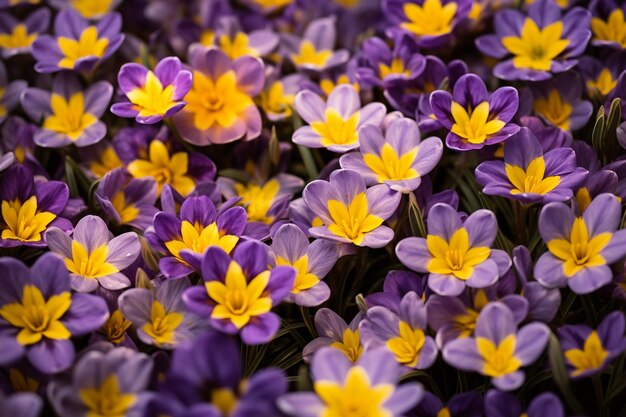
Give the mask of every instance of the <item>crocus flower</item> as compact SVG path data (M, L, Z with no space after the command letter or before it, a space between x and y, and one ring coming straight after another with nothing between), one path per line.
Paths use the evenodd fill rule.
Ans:
M15 55L26 53L30 52L32 43L36 40L39 35L47 30L50 22L50 10L44 7L36 10L21 21L7 13L0 13L0 47L3 58L7 59Z
M490 378L496 388L503 391L508 391L516 389L524 383L524 373L520 368L534 362L544 350L548 341L549 329L544 323L534 323L528 324L518 330L513 317L513 313L503 304L498 302L493 302L485 307L478 318L475 331L475 336L471 338L461 338L451 341L443 347L443 357L446 362L460 370L477 372Z
M391 122L384 133L377 126L367 125L360 129L360 147L358 151L345 154L339 159L342 169L350 169L361 173L367 185L382 184L388 185L390 189L404 193L408 193L418 188L421 183L421 179L433 169L441 158L443 147L440 138L430 137L421 142L419 129L416 122L407 118L401 118Z
M390 270L386 276L383 285L383 291L371 293L366 296L365 300L368 307L378 306L382 306L395 313L398 314L401 301L405 295L410 292L414 292L423 300L425 297L424 291L426 286L426 282L424 278L414 272L408 271Z
M292 116L296 93L301 90L301 85L305 79L302 74L291 74L278 80L266 79L266 85L259 97L260 106L269 120L275 122L285 120Z
M316 352L324 347L330 347L338 350L344 354L351 362L355 363L359 360L364 349L361 340L359 328L360 323L364 317L364 313L358 313L348 324L336 313L327 308L321 308L315 313L314 322L318 337L314 339L305 346L303 350L303 359L309 363Z
M268 271L269 256L266 247L257 241L248 241L240 244L233 252L232 257L220 247L211 247L207 250L202 263L203 286L194 286L184 291L183 298L189 310L203 316L207 316L212 327L228 334L240 333L243 341L250 345L268 343L280 328L280 318L270 310L277 305L290 293L297 272L290 266L277 266Z
M39 257L30 269L17 259L6 257L0 259L0 278L3 282L3 296L0 302L0 344L4 347L0 363L6 365L25 356L36 369L46 374L59 372L68 368L72 363L74 356L74 348L70 337L86 335L99 328L108 318L109 312L103 299L93 295L71 293L70 278L62 260L53 254L48 253Z
M577 217L567 204L559 203L551 203L543 208L539 217L539 231L549 250L538 259L534 272L535 277L541 284L550 288L569 286L576 294L586 294L594 291L610 282L613 276L610 265L626 255L626 230L618 230L621 218L621 204L613 194L601 194L593 200L581 217Z
M239 21L235 15L220 17L217 21L215 30L207 33L201 37L201 43L207 47L218 47L231 59L236 59L246 55L258 58L264 57L270 54L278 46L280 39L278 34L268 29L260 29L247 32L243 29Z
M198 44L190 48L189 63L193 70L193 81L191 89L183 99L187 104L184 109L175 115L174 120L177 128L183 139L195 145L221 144L231 142L244 137L247 141L258 137L261 132L261 114L252 99L261 92L264 82L263 64L259 59L247 56L231 61L225 53L218 49L207 49Z
M34 87L26 89L21 96L21 105L28 116L37 123L44 122L35 134L34 140L37 145L44 147L62 147L72 144L82 147L94 144L101 140L106 134L106 125L99 119L105 111L113 93L113 88L107 81L101 81L91 84L87 89L83 90L77 77L70 73L63 73L56 76L53 82L51 92Z
M41 164L35 156L35 146L33 138L37 128L34 124L28 122L18 116L10 116L2 126L0 131L1 143L1 147L5 154L12 153L16 163L23 164L27 166L31 171L38 174L45 172Z
M120 33L122 21L121 15L113 13L107 15L94 25L74 11L66 9L59 12L56 17L54 23L55 36L47 35L42 35L37 38L32 45L32 53L37 62L34 68L40 73L50 73L64 70L91 71L99 62L108 58L119 48L124 39L124 35Z
M305 30L302 38L289 34L283 34L283 39L286 54L298 69L308 70L317 72L329 69L345 63L349 57L349 52L346 50L334 50L337 37L336 18L335 16L328 17L314 20L309 23Z
M557 330L570 377L575 378L583 378L600 372L614 359L626 351L625 322L623 313L615 311L606 316L595 330L583 324L569 325L562 326Z
M621 50L626 49L626 36L623 29L625 23L626 5L614 0L594 0L590 2L589 8L593 14L591 21L591 28L593 33L592 44L595 46L606 47Z
M62 257L71 277L72 288L79 292L92 292L100 285L109 290L117 290L130 286L131 282L121 271L131 265L139 256L141 249L137 234L133 232L128 232L111 239L109 230L104 221L99 217L90 215L82 218L75 227L72 239L62 230L56 227L50 227L46 233L45 239L50 250Z
M306 235L298 226L291 224L285 224L280 227L273 237L271 257L276 266L284 265L293 267L297 272L291 293L286 300L304 306L316 306L327 300L330 296L330 289L326 283L322 281L335 264L339 256L339 251L335 243L320 239L310 243Z
M322 221L324 225L310 228L310 233L315 237L367 247L377 248L384 247L393 239L393 230L382 223L397 210L402 195L391 190L385 185L376 185L366 190L365 182L358 172L350 170L336 170L330 176L329 181L316 180L308 184L303 192L303 198L309 207Z
M49 0L50 5L59 9L72 9L79 13L83 18L91 20L99 20L115 9L120 4L122 0L101 0L97 1L87 0Z
M141 416L146 403L152 395L147 391L152 371L153 365L151 358L147 355L125 347L114 348L112 344L102 343L86 353L78 360L69 380L60 378L51 382L48 391L48 396L55 411L60 415L71 417L76 417L96 415Z
M386 112L385 107L382 103L370 103L362 107L358 93L352 85L343 84L336 87L329 96L326 102L316 94L308 90L302 91L296 96L295 103L296 112L310 125L300 127L294 132L292 140L297 144L312 148L325 148L334 152L342 153L359 147L359 128L366 125L380 126Z
M152 223L153 217L159 211L155 206L157 198L157 185L153 178L134 179L124 168L118 168L109 172L99 181L96 189L95 196L104 212L106 218L118 225L128 225L144 231Z
M475 392L468 392L455 395L445 404L436 396L426 390L422 399L412 411L406 415L410 417L483 417L484 413L484 402L482 394Z
M488 210L478 210L464 220L456 210L447 204L439 203L430 208L427 221L428 233L426 238L409 237L400 241L396 247L396 253L400 261L411 270L422 273L429 273L428 287L438 294L446 296L455 296L461 294L466 286L474 288L483 288L493 284L511 267L511 260L504 251L491 248L497 233L497 223L494 213Z
M148 289L142 288L134 288L123 292L119 298L120 310L137 329L137 334L142 342L162 348L171 349L183 342L194 339L205 327L202 318L189 313L182 299L182 293L192 285L187 278L177 280L167 280L161 283L155 288Z
M608 100L617 95L622 96L626 87L626 73L623 72L626 67L626 54L619 52L615 52L602 61L596 58L589 56L583 56L580 60L578 68L585 81L586 91L590 97L602 100Z
M392 35L401 32L410 34L420 47L432 49L448 46L452 43L454 31L457 25L466 19L472 7L472 0L384 0L383 7L387 19L396 26L387 29L387 33Z
M43 401L41 397L34 393L30 392L20 392L10 395L6 395L0 391L0 408L7 416L16 417L36 417L40 416L43 405Z
M68 220L60 216L67 204L69 196L69 190L66 184L58 181L36 182L29 170L22 165L15 165L8 169L0 180L0 200L2 208L2 218L0 224L0 247L32 246L37 247L46 247L43 237L44 233L49 227L54 226L66 231L71 230L72 226Z
M546 392L535 397L531 400L524 412L521 402L515 395L493 389L487 392L485 400L485 411L486 417L516 417L524 415L528 417L566 417L565 410L557 395L551 392Z
M17 80L10 82L8 82L5 65L0 61L0 124L4 121L12 110L19 105L20 100L20 96L27 85L26 81L21 80Z
M521 11L510 8L502 9L496 13L494 21L496 33L479 37L476 41L476 45L481 52L488 56L498 59L504 59L512 55L512 57L496 65L493 72L496 77L507 80L521 80L536 81L548 79L555 73L565 72L577 64L577 57L583 53L591 37L589 26L591 15L587 10L576 6L563 15L554 0L536 0L528 8L528 14L524 15Z
M186 104L182 99L189 92L192 82L192 75L190 71L183 70L180 60L176 57L168 57L161 60L152 71L142 65L134 63L128 63L122 66L118 75L118 84L121 90L130 102L115 103L110 110L119 117L134 118L140 124L153 124L173 115L181 110Z
M566 201L572 198L574 189L581 185L585 180L588 174L587 170L576 167L576 157L574 151L570 148L557 148L544 153L543 149L534 134L527 128L521 128L517 134L504 143L504 161L487 161L480 164L476 169L476 180L483 188L484 193L490 195L497 195L510 199L517 200L526 204L539 202L546 203L553 201Z
M288 415L300 417L311 417L359 415L377 415L393 417L401 417L420 400L423 394L423 390L420 384L414 383L395 385L403 370L391 353L384 349L377 349L364 353L355 365L339 351L329 348L323 348L314 355L311 367L314 392L289 393L279 398L278 405L281 410Z
M437 356L437 349L434 339L425 333L427 322L426 307L415 292L409 292L402 299L396 313L382 306L375 306L368 309L366 316L359 326L363 339L363 343L366 351L377 348L383 347L393 353L398 363L413 369L425 369L431 367Z
M168 212L161 212L155 215L153 223L154 230L146 235L152 245L164 251L167 255L159 260L159 268L167 278L181 278L195 271L199 271L203 256L208 248L216 246L228 253L237 245L246 225L246 213L241 207L232 207L222 211L218 211L212 201L207 196L193 196L186 199L181 207L179 216Z
M443 127L449 130L446 139L446 144L449 148L462 151L482 148L483 146L502 142L520 130L518 126L510 122L517 111L519 102L517 90L512 87L501 87L490 95L483 81L476 74L466 74L461 77L454 86L452 94L442 90L434 91L430 97L430 104L433 114Z

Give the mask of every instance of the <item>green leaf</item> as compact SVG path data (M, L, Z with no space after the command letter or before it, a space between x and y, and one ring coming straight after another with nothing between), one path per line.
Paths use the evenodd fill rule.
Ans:
M588 414L578 401L571 390L568 373L567 373L559 340L552 332L549 338L549 351L548 355L550 364L553 374L553 378L569 408L576 414L581 415L588 415Z
M413 235L419 237L426 237L427 235L426 227L422 212L413 193L409 193L409 205L408 210L410 227Z
M268 146L268 150L270 162L273 167L278 167L280 160L281 153L280 152L280 143L277 136L276 129L275 125L272 127L271 134Z

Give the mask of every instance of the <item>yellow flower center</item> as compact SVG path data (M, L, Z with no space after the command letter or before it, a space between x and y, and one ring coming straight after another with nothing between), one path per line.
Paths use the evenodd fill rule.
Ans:
M236 236L227 234L223 231L220 231L215 221L206 226L197 223L193 224L185 220L181 226L181 235L180 239L172 240L164 243L172 255L182 262L184 262L180 255L180 251L185 250L189 250L195 253L202 254L211 246L218 246L229 254L237 243L240 238Z
M0 34L0 48L9 49L21 48L25 48L29 47L34 41L37 37L37 33L28 34L26 25L20 23L15 26L10 34Z
M112 205L120 217L120 224L126 224L133 221L138 217L139 213L138 209L135 205L126 203L125 195L123 191L120 191L115 194L111 200Z
M368 212L368 202L364 192L356 195L350 204L346 205L337 200L328 200L327 207L330 215L333 221L328 227L329 231L337 236L345 238L358 245L363 241L365 234L372 231L383 224L383 219Z
M399 336L398 336L387 341L386 345L389 349L396 357L397 361L401 364L411 367L416 366L419 358L419 354L426 340L424 332L420 329L412 329L405 321L400 321L399 324Z
M67 311L71 304L71 296L69 292L53 295L47 300L35 285L24 285L21 302L7 304L0 308L0 316L11 325L21 329L16 336L16 341L22 345L29 345L37 343L44 337L56 340L64 340L69 339L71 335L68 329L59 320Z
M139 116L147 117L153 115L159 115L164 116L168 110L177 103L172 99L174 92L174 85L169 85L164 88L161 82L151 70L147 74L144 86L136 88L126 94L128 98L133 104L136 110L139 110Z
M594 35L594 39L601 41L617 42L622 48L626 48L626 23L624 13L620 7L611 12L606 22L599 18L593 17L591 21L591 27Z
M290 266L294 268L297 273L292 290L293 295L314 287L320 281L317 276L309 272L308 259L308 255L303 255L292 264L286 259L279 256L276 259L276 266Z
M128 172L136 178L152 177L156 180L158 193L160 195L162 189L165 184L169 184L178 192L183 196L187 196L195 187L195 181L187 174L188 166L188 154L185 152L177 152L170 156L169 152L165 144L159 140L152 140L149 147L149 151L148 160L139 159L132 162L127 166Z
M72 69L79 59L94 56L99 58L103 56L109 43L108 38L98 38L98 29L94 26L90 26L81 33L79 40L63 37L59 37L57 41L58 46L64 56L57 65L61 68Z
M564 100L560 94L556 89L552 89L547 98L541 98L534 101L534 111L552 124L564 130L569 130L570 126L570 118L573 109L571 104Z
M51 94L50 106L52 111L52 115L46 117L42 128L67 135L71 140L75 140L79 138L87 128L97 122L97 118L93 115L89 113L85 113L84 102L84 97L82 92L74 93L67 102L64 97L58 94Z
M311 65L317 67L323 67L328 61L332 56L332 50L316 50L314 45L311 41L303 40L300 46L299 53L290 57L294 64L299 65Z
M252 317L260 316L270 311L272 306L272 299L265 293L271 271L265 271L256 276L248 283L246 278L240 265L231 260L227 271L224 283L217 281L213 281L205 282L205 286L208 296L215 301L216 305L211 315L212 318L229 320L239 329L246 325Z
M322 145L326 147L333 145L351 145L358 142L358 135L357 128L360 118L359 112L356 112L346 120L342 118L341 114L333 108L327 108L325 112L325 121L318 121L314 122L310 125L314 132L320 135Z
M249 221L255 221L270 224L274 218L273 216L268 216L268 212L280 190L280 185L277 180L273 179L262 186L251 184L246 185L239 183L235 183L235 190L237 194L242 199L237 203L246 209Z
M9 380L11 387L16 392L32 392L37 393L40 386L40 384L38 380L29 377L16 368L9 368Z
M360 4L361 0L334 0L336 4L337 4L342 7L350 9L351 8L353 8L359 4Z
M392 417L392 413L383 407L384 403L392 394L395 388L390 384L384 384L372 385L366 371L362 368L358 366L354 366L347 373L343 386L331 381L317 381L314 385L314 389L317 394L324 403L325 407L319 417Z
M408 21L400 24L402 28L419 36L437 36L446 34L452 31L453 20L456 14L458 6L456 2L450 2L444 5L440 0L425 0L422 6L412 3L404 3L403 10Z
M553 23L546 26L540 30L535 22L531 18L526 18L519 37L509 36L502 38L502 43L505 48L514 55L513 64L516 68L521 68L542 71L549 71L553 60L558 56L566 49L570 42L568 39L562 39L563 27L563 22L559 21Z
M465 314L455 315L453 319L454 329L458 331L461 338L467 337L471 336L474 332L479 312L469 308L466 308Z
M108 253L108 245L106 244L94 249L90 254L87 248L77 241L73 239L72 244L72 258L65 258L64 260L67 268L71 273L88 278L96 278L106 276L114 273L119 272L118 268L106 261Z
M378 183L383 183L388 180L393 181L413 179L419 177L419 173L411 166L416 159L418 152L418 148L414 147L400 157L389 143L385 143L382 148L380 157L375 154L363 154L364 163L376 174Z
M383 63L378 64L379 74L380 78L383 79L390 75L402 75L407 78L411 76L411 72L404 67L404 61L400 58L393 58L389 66Z
M432 257L428 263L427 268L429 272L442 275L454 275L457 279L466 280L470 278L474 271L474 267L485 261L490 255L491 251L489 247L476 247L470 248L469 237L466 228L460 228L451 236L449 243L442 237L435 235L427 235L427 247Z
M294 0L252 0L252 2L256 4L262 8L267 11L271 10L275 10L286 6L292 4Z
M220 47L231 59L235 59L247 55L256 57L260 56L257 50L249 46L249 37L243 32L238 32L232 39L227 35L220 35L219 42Z
M604 67L600 72L595 80L588 80L586 84L587 88L591 91L597 91L600 95L605 96L609 94L617 85L617 79L614 79L610 70Z
M327 97L333 91L336 86L344 84L349 84L353 86L358 93L360 90L360 85L356 82L352 83L348 75L346 74L342 74L337 77L335 82L332 78L327 77L323 77L319 82L320 88Z
M127 331L131 325L131 322L124 317L123 313L119 310L115 310L108 319L103 326L103 331L109 341L115 344L119 344L123 342Z
M184 320L184 315L177 312L167 312L164 307L159 301L155 300L152 304L151 311L151 321L143 325L142 330L154 339L158 345L174 343L176 330Z
M547 243L548 250L556 257L564 262L563 267L563 271L566 276L570 277L574 275L584 268L604 265L606 262L602 256L601 252L605 246L609 243L612 237L612 233L608 232L601 233L591 238L586 223L582 217L579 217L574 220L570 234L569 240L563 239L553 239Z
M488 135L492 135L498 132L505 126L505 122L497 119L490 119L490 107L487 101L481 103L474 109L468 111L458 103L452 101L451 112L455 122L452 127L451 131L472 144L480 144L484 143Z
M2 103L5 93L5 89L4 87L0 87L0 116L5 116L7 113L7 109Z
M37 207L37 200L36 196L32 196L23 203L18 200L8 201L2 201L2 217L6 225L2 231L1 239L13 239L25 242L38 242L42 240L41 234L45 231L48 225L56 218L55 214L48 212L38 212Z
M349 328L346 328L342 335L342 341L333 342L330 346L331 347L339 350L348 358L354 363L359 359L363 351L363 347L361 343L360 338L359 330L357 329L353 331Z
M68 0L73 9L75 10L85 18L89 19L97 17L107 13L111 7L112 0Z
M479 337L476 339L477 349L485 362L483 370L484 374L491 377L500 377L517 371L521 366L521 361L514 356L516 341L515 335L511 334L502 340L497 346L489 339Z
M588 189L587 187L582 187L577 191L575 195L576 201L580 210L584 212L590 204L592 199Z
M230 416L237 406L238 402L235 393L231 389L227 388L216 388L211 391L211 403L220 411L222 416Z
M273 83L270 87L261 94L260 99L261 105L266 113L270 113L279 114L285 117L289 117L292 113L292 109L295 99L295 95L291 94L285 94L283 84L279 81Z
M107 146L102 153L99 160L96 160L90 164L90 168L91 172L99 178L103 177L106 174L110 171L116 168L122 167L123 165L116 152L112 146Z
M600 369L608 356L609 352L605 350L599 337L595 329L587 338L582 349L571 349L564 352L566 358L576 369L572 372L572 376L578 376L586 371Z
M509 180L514 187L510 193L514 195L524 193L545 195L557 187L560 182L560 176L552 176L544 177L545 173L545 162L543 156L540 156L531 161L526 170L518 166L505 164L505 172Z
M125 416L128 410L136 403L137 399L135 395L120 392L118 380L115 374L111 374L105 378L99 388L84 388L79 391L80 398L84 405L89 410L85 417L120 417Z

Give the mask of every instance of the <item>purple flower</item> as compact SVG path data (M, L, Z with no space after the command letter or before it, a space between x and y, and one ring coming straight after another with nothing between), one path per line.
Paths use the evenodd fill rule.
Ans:
M354 363L358 361L364 349L361 340L359 328L360 323L364 317L364 313L358 313L348 325L341 317L331 310L327 308L321 308L316 313L314 319L315 326L318 336L310 342L304 347L302 355L305 362L310 362L315 352L325 347L330 347L336 349L344 354L344 356Z
M280 318L270 310L282 301L291 291L296 274L293 268L285 266L277 266L268 271L269 256L265 245L255 241L243 242L234 250L232 257L220 247L210 247L206 252L202 261L202 274L204 286L195 286L186 290L183 295L183 299L190 311L209 318L209 323L216 329L229 334L240 333L243 341L247 344L260 344L269 342L280 328Z
M133 118L140 124L154 124L179 112L186 104L182 99L190 90L192 83L192 73L182 69L182 65L178 57L168 57L161 60L152 71L142 65L134 63L128 63L122 66L118 75L118 83L121 90L125 95L129 102L114 103L110 111L120 117Z
M446 140L446 144L449 148L462 151L482 148L483 146L502 142L519 131L519 126L509 123L517 111L519 102L517 91L514 87L501 87L490 95L483 81L476 74L466 74L459 79L455 85L452 94L442 90L435 91L430 96L430 105L435 117L443 127L449 130Z
M474 392L463 393L455 395L445 404L432 393L425 391L424 396L414 409L414 410L406 415L410 417L483 417L484 413L483 397L480 393Z
M593 200L581 217L577 217L567 204L559 203L551 203L543 208L539 217L539 231L549 250L539 258L534 269L535 278L543 285L549 288L569 286L571 290L578 294L590 293L609 283L613 276L610 266L626 255L626 230L618 230L621 217L621 204L613 194L601 194Z
M51 251L61 256L71 276L72 288L79 292L91 292L98 288L98 284L109 290L118 290L130 286L131 282L121 271L131 265L139 256L141 249L137 234L133 232L125 233L110 240L110 233L104 221L96 216L89 215L82 218L74 229L73 238L69 237L64 231L56 227L50 227L45 235L46 242Z
M279 398L278 405L281 410L288 415L302 417L320 417L330 415L344 416L350 413L356 415L376 414L392 417L399 417L420 401L424 391L419 383L410 383L397 386L397 381L403 370L391 353L384 349L377 349L364 353L355 365L339 351L326 347L314 355L311 367L314 392L289 393Z
M309 90L301 91L296 97L295 102L296 112L310 125L301 127L294 132L292 140L297 144L312 148L325 148L334 152L343 153L359 147L359 130L362 126L369 125L380 126L386 113L383 103L370 103L362 107L359 96L354 87L348 84L343 84L336 87L329 96L326 102L316 94Z
M377 126L367 125L359 130L360 146L359 151L345 154L340 158L341 167L359 172L365 180L367 185L384 184L388 185L390 189L404 193L408 193L418 188L421 183L421 178L427 174L434 168L441 158L443 148L440 138L430 137L421 142L419 129L416 122L407 118L401 118L391 122L384 133Z
M26 81L21 80L17 80L10 82L8 82L5 65L0 61L0 124L4 121L12 110L19 105L20 100L20 96L27 85Z
M496 65L493 72L496 77L507 80L519 80L538 81L550 78L552 74L564 72L574 67L577 63L577 57L583 53L591 36L589 28L590 14L586 9L574 7L563 16L554 0L536 0L528 8L528 16L512 8L505 8L496 13L494 21L496 33L479 37L476 41L476 46L484 54L497 59L503 59L511 55L514 56Z
M2 57L6 59L19 54L30 53L32 43L36 40L39 35L47 30L50 22L50 10L44 7L37 10L30 14L22 22L8 13L0 13L0 46Z
M497 195L510 199L517 200L525 204L540 202L545 203L553 201L566 201L572 198L573 190L584 182L588 174L587 170L576 167L576 156L572 148L558 148L544 152L539 142L533 133L527 128L522 128L519 132L504 144L504 161L487 161L480 164L476 169L476 180L483 188L484 193L490 195Z
M424 292L426 282L424 278L414 272L408 271L390 270L386 276L383 285L383 292L370 293L365 299L367 306L371 307L376 306L382 306L397 314L399 313L399 308L402 298L410 292L415 292L422 300L426 297Z
M301 86L306 78L301 74L291 74L279 79L266 78L266 85L259 98L260 106L269 120L273 122L287 120L292 116L296 93L301 90Z
M125 38L121 31L122 17L117 13L112 13L105 16L96 25L90 25L89 21L83 18L73 10L66 9L59 12L56 16L54 23L55 36L45 35L39 36L32 46L32 52L37 62L34 68L41 73L50 73L64 70L91 71L99 62L108 58L119 48Z
M50 383L48 390L48 396L55 411L60 415L71 417L78 417L88 415L122 415L130 417L140 417L146 404L153 394L147 391L151 376L153 365L151 358L147 355L125 347L115 347L111 344L104 342L97 345L80 357L71 375L67 379L59 378Z
M0 408L7 416L16 417L39 417L44 404L42 399L37 394L30 392L21 392L10 395L4 395L4 393L0 392Z
M103 0L94 2L90 0L49 0L50 5L59 9L72 9L77 12L86 19L93 20L99 20L115 9L123 0Z
M425 333L427 321L426 307L415 292L409 292L402 298L396 312L382 306L375 306L368 309L366 316L359 326L366 352L372 349L383 347L393 353L397 362L411 369L427 369L433 364L437 356L437 348L433 339Z
M218 211L211 200L205 196L193 196L186 199L181 207L179 216L169 212L161 212L155 215L153 222L153 230L145 235L153 246L164 251L167 255L159 260L159 268L167 278L181 278L195 271L199 271L203 256L207 249L213 246L218 246L229 254L238 242L246 225L246 213L241 207L232 207L222 211Z
M509 393L493 390L487 392L485 400L485 409L486 417L516 417L524 415L528 417L566 417L565 410L561 402L557 396L551 392L546 392L537 396L531 400L524 412L521 402L515 395Z
M118 168L110 171L100 180L96 189L95 196L104 212L105 217L118 225L128 225L143 231L152 224L153 217L159 211L155 206L157 198L157 186L155 180L151 178L134 179L124 168Z
M221 17L217 20L215 30L206 32L199 41L206 47L218 47L231 59L235 59L245 56L251 56L257 58L265 57L273 52L278 45L280 40L279 35L268 29L260 29L247 32L243 29L239 21L235 15Z
M71 294L69 275L62 260L52 254L44 254L34 264L30 270L21 262L13 258L0 258L0 268L3 272L0 277L3 281L3 291L0 298L0 343L3 347L1 363L5 365L26 356L31 364L43 373L54 373L67 369L72 363L74 356L74 346L69 338L87 334L99 328L106 320L109 314L106 304L100 297L84 294Z
M306 235L298 226L291 224L285 224L280 227L273 237L271 256L273 263L277 266L291 266L297 271L293 286L287 300L302 306L316 306L327 300L331 295L330 289L326 283L322 281L335 264L339 256L339 251L335 243L320 239L310 243Z
M518 330L512 312L503 303L493 302L485 307L478 318L474 338L461 338L451 341L443 347L443 357L446 362L460 370L477 372L490 377L495 387L503 391L508 391L516 389L524 383L524 373L520 368L534 362L541 355L547 344L550 331L544 323L534 323L528 324Z
M225 53L218 49L207 49L198 44L190 47L189 62L193 70L193 81L191 89L183 99L188 104L174 118L176 126L183 139L195 145L203 146L211 144L221 144L230 142L243 138L250 140L259 136L261 132L261 114L252 99L261 92L264 82L263 63L258 59L246 55L231 61Z
M557 330L570 377L575 379L589 376L600 372L614 359L626 351L625 322L623 313L615 311L606 316L595 330L583 324L573 325L564 325Z
M94 144L101 140L106 134L106 125L99 119L106 109L113 93L113 88L107 81L100 81L95 83L83 90L77 77L70 73L63 73L56 76L53 82L51 92L33 87L25 89L21 97L21 103L22 107L29 117L37 123L43 121L41 126L35 134L34 140L37 145L44 147L62 147L72 144L82 147Z
M430 209L427 222L428 230L427 238L408 237L400 241L396 247L396 253L400 261L411 270L422 273L429 273L428 287L438 294L446 296L455 296L461 294L466 286L474 288L483 288L493 284L510 268L511 262L507 254L503 251L491 248L497 233L497 223L494 213L488 210L479 210L473 213L463 221L460 214L448 204L438 203Z
M11 247L22 246L45 247L46 243L43 238L43 234L49 227L54 226L66 231L71 230L72 226L68 220L60 216L67 204L69 196L69 190L66 184L58 181L39 181L35 183L33 176L28 169L21 165L15 165L6 171L0 179L0 200L2 207L2 221L0 225L0 247Z
M316 180L308 184L303 192L303 198L309 207L322 221L324 225L310 228L310 233L315 237L367 247L377 248L384 247L393 239L393 230L382 223L397 210L402 194L393 191L384 185L376 185L366 190L365 181L356 171L348 170L336 170L330 176L329 181Z
M580 60L578 68L585 81L586 91L590 97L608 101L615 96L623 96L626 89L626 73L623 72L626 67L626 54L620 52L616 52L601 61L598 59L588 56L583 56Z
M595 46L604 47L621 50L626 49L626 38L623 33L622 29L625 22L626 4L620 4L621 2L613 0L593 0L588 7L593 14L591 21L591 28L593 32L592 44Z

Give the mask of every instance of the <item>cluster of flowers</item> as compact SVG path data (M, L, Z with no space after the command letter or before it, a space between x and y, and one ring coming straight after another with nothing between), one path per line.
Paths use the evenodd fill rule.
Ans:
M563 417L567 415L625 416L626 370L625 302L626 216L622 214L626 183L626 6L615 0L239 0L0 0L0 411L1 416L125 417Z

